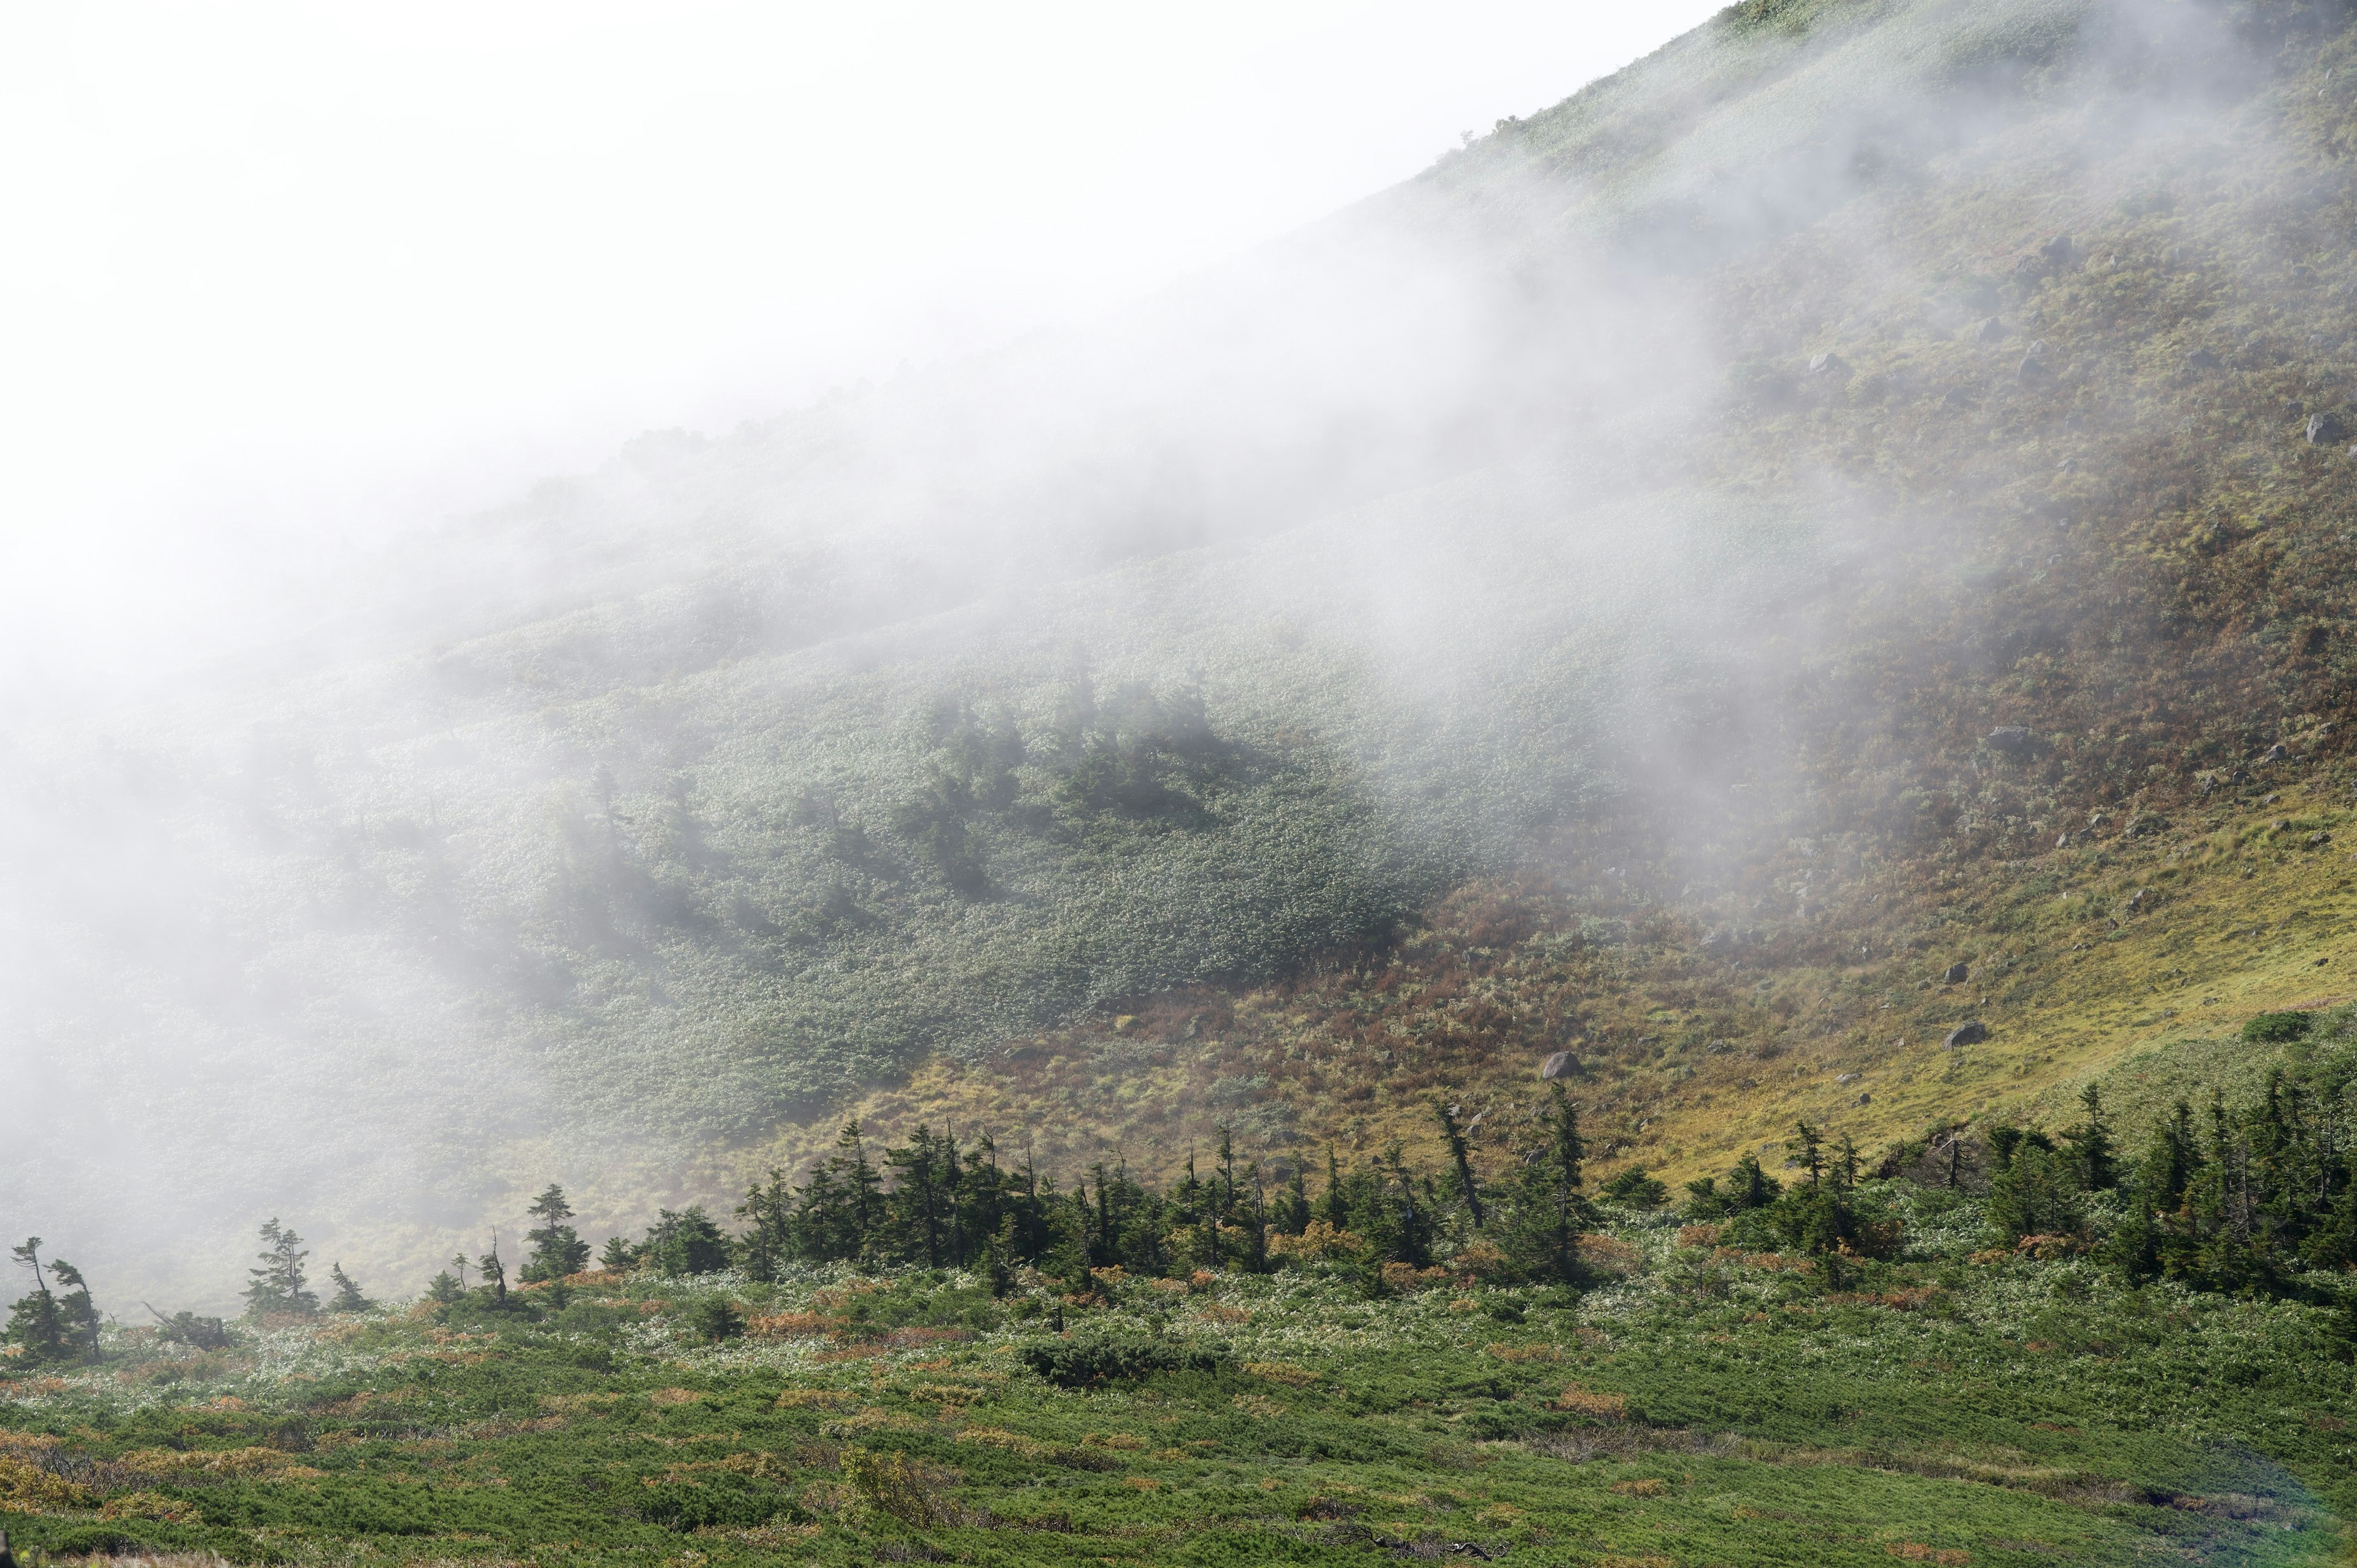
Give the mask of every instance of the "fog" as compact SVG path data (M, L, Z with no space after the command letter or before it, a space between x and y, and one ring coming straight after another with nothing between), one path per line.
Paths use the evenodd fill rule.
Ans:
M0 1063L16 1125L0 1155L0 1226L42 1234L91 1273L102 1299L227 1306L252 1226L274 1213L395 1294L554 1177L599 1234L726 1191L780 1136L935 1052L985 1063L998 1043L1114 999L1203 979L1263 978L1319 945L1383 929L1461 876L1510 866L1595 803L1639 797L1695 826L1684 897L1710 910L1797 797L1781 693L1843 634L1835 585L1903 577L1956 521L1892 482L1801 464L1761 484L1718 459L1740 434L1744 365L1823 397L1803 367L1883 305L1946 288L1882 220L1990 177L2066 81L2091 103L2072 180L2098 211L2147 149L2198 143L2247 91L2201 7L1921 3L1856 33L1702 32L1553 121L1535 112L1706 15L1493 7L1448 27L1383 6L1234 7L1171 27L1042 9L1002 32L915 10L807 27L722 9L522 24L409 13L399 26L258 13L203 38L162 17L44 23L17 126L97 136L108 103L156 88L148 113L39 168L34 208L91 247L35 246L11 292L47 300L11 417L16 509ZM1782 238L1830 224L1857 318L1797 317L1776 302Z

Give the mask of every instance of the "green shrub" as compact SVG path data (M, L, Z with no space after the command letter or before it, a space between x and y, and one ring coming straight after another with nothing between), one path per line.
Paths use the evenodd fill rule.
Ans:
M1035 1342L1022 1348L1025 1363L1045 1379L1067 1388L1081 1388L1095 1383L1131 1380L1170 1372L1218 1372L1232 1359L1225 1349L1187 1346L1140 1337L1097 1333Z
M2262 1044L2286 1044L2304 1038L2310 1031L2314 1019L2312 1012L2296 1010L2266 1013L2254 1016L2242 1026L2241 1037L2247 1042Z

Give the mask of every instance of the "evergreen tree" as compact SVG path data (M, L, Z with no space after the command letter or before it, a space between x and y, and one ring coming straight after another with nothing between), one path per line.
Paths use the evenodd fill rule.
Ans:
M650 1229L639 1252L644 1264L665 1277L713 1273L726 1268L729 1261L728 1241L701 1206L693 1206L681 1213L660 1208L657 1223Z
M2084 1116L2080 1123L2063 1133L2064 1142L2072 1146L2079 1187L2085 1191L2110 1190L2117 1185L2116 1154L2110 1131L2103 1117L2099 1090L2092 1083L2084 1087L2079 1098Z
M446 1268L437 1273L428 1286L426 1292L427 1298L440 1305L447 1305L461 1298L464 1294L463 1284Z
M490 1250L476 1261L476 1266L483 1283L480 1288L488 1294L488 1304L496 1308L504 1308L508 1303L507 1271L499 1251L496 1230L494 1231Z
M1349 1229L1351 1215L1338 1159L1333 1145L1329 1143L1327 1151L1327 1187L1323 1200L1323 1219L1338 1232Z
M739 1265L748 1277L766 1283L777 1280L781 1265L797 1255L799 1242L793 1193L784 1174L774 1166L768 1172L768 1184L754 1183L734 1212L748 1225L736 1244Z
M1517 1271L1526 1278L1575 1283L1579 1278L1579 1237L1593 1219L1593 1211L1582 1192L1585 1147L1579 1133L1577 1111L1559 1081L1550 1084L1551 1101L1540 1119L1547 1142L1523 1167L1512 1231L1505 1251Z
M335 1294L328 1305L328 1310L338 1313L351 1313L371 1310L377 1305L365 1297L359 1284L341 1269L340 1262L331 1263L330 1280L335 1287Z
M626 1273L635 1268L639 1262L638 1250L619 1234L608 1237L599 1257L600 1268L616 1273Z
M1304 1171L1298 1160L1290 1161L1286 1194L1282 1211L1282 1229L1286 1234L1299 1236L1306 1230L1313 1217L1312 1205L1307 1193Z
M1480 1230L1484 1224L1484 1215L1466 1140L1456 1120L1456 1106L1437 1102L1434 1109L1458 1181L1461 1195L1475 1229Z
M34 1292L13 1304L6 1335L7 1342L23 1348L29 1358L37 1361L62 1359L70 1353L72 1341L68 1323L56 1297L48 1286L45 1265L38 1255L42 1239L31 1236L24 1244L10 1249L16 1264L29 1271L34 1282Z
M258 1234L264 1245L258 1256L258 1266L249 1270L249 1284L243 1293L248 1316L259 1318L275 1315L313 1315L320 1309L317 1294L308 1289L303 1264L307 1255L297 1234L273 1217L262 1226Z
M58 1300L60 1326L70 1347L93 1360L99 1358L101 1318L82 1273L61 1257L52 1257L49 1265L50 1276L60 1291Z
M540 1223L526 1232L530 1250L519 1278L526 1282L561 1280L586 1270L590 1258L591 1247L567 1222L574 1215L562 1187L552 1182L527 1209Z

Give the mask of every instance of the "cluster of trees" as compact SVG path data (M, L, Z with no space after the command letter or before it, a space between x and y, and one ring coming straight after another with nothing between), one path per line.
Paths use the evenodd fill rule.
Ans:
M1577 1111L1558 1087L1540 1118L1542 1137L1509 1182L1483 1183L1475 1178L1454 1107L1437 1110L1452 1163L1445 1174L1413 1171L1397 1147L1347 1173L1329 1149L1322 1191L1314 1200L1297 1165L1273 1181L1256 1161L1239 1161L1231 1134L1222 1129L1211 1168L1200 1171L1190 1155L1186 1174L1166 1192L1151 1189L1118 1165L1095 1164L1069 1190L1039 1171L1028 1153L1011 1164L986 1133L968 1144L920 1124L905 1144L875 1150L856 1121L844 1128L834 1152L797 1184L775 1168L734 1210L743 1228L731 1236L702 1208L663 1212L639 1242L609 1238L599 1261L605 1267L694 1274L732 1267L766 1280L789 1263L841 1262L979 1269L1003 1292L1017 1269L1031 1268L1083 1284L1092 1269L1164 1274L1197 1268L1266 1271L1290 1261L1333 1261L1423 1269L1467 1253L1501 1277L1572 1282L1580 1276L1579 1238L1598 1219L1583 1190L1584 1147Z
M1165 1275L1202 1268L1254 1272L1312 1262L1386 1272L1446 1266L1505 1281L1581 1283L1581 1238L1599 1219L1585 1189L1577 1110L1558 1084L1505 1179L1479 1177L1455 1106L1434 1108L1448 1162L1438 1172L1412 1170L1397 1146L1347 1172L1329 1147L1318 1196L1297 1164L1270 1178L1222 1132L1213 1163L1159 1191L1099 1162L1067 1191L1024 1156L1009 1165L987 1133L967 1144L919 1125L906 1144L875 1150L856 1121L800 1184L775 1168L737 1205L734 1234L700 1207L663 1211L638 1241L610 1236L597 1260L604 1268L689 1276L733 1268L766 1281L796 1262L976 1269L1001 1293L1027 1268L1088 1292L1093 1270ZM1981 1193L1991 1245L2092 1254L2129 1280L2172 1279L2200 1289L2341 1301L2357 1332L2357 1131L2341 1113L2347 1083L2304 1064L2274 1073L2257 1103L2234 1111L2214 1091L2203 1116L2180 1100L2140 1158L2126 1157L2094 1087L2082 1093L2080 1120L2056 1135L2000 1123L1975 1133L1954 1126L1887 1153L1874 1175ZM1786 1145L1786 1180L1746 1152L1727 1175L1686 1183L1684 1217L1719 1224L1728 1243L1783 1248L1824 1257L1835 1279L1851 1260L1893 1256L1902 1240L1885 1183L1870 1178L1856 1144L1803 1121ZM100 1318L82 1273L32 1238L11 1251L34 1288L12 1305L5 1336L12 1359L55 1363L98 1356ZM308 1283L303 1239L273 1217L243 1295L253 1320L364 1310L374 1305L337 1262L325 1305ZM553 1183L533 1200L518 1283L549 1283L556 1301L592 1259L563 1188ZM436 1303L517 1307L496 1233L483 1255L454 1257L426 1291ZM1602 1196L1641 1211L1667 1204L1666 1185L1635 1166L1606 1184ZM185 1313L160 1321L164 1337L203 1348L228 1343L222 1323ZM2256 1019L2253 1029L2305 1029L2304 1014Z
M1986 1136L1990 1178L1986 1212L1994 1239L2016 1246L2047 1237L2082 1245L2130 1280L2171 1279L2198 1289L2281 1297L2340 1298L2339 1282L2357 1268L2357 1133L2343 1114L2342 1085L2279 1068L2256 1103L2233 1110L2214 1089L2203 1112L2179 1099L2139 1158L2124 1158L2094 1088L2082 1095L2083 1119L2055 1140L2039 1132L1998 1127ZM2299 1015L2272 1015L2253 1022L2259 1027L2284 1027L2277 1020Z
M35 1288L12 1305L5 1339L19 1358L43 1363L93 1359L99 1354L100 1316L82 1273L62 1258L41 1259L42 1239L33 1236L10 1251L15 1263L29 1272Z

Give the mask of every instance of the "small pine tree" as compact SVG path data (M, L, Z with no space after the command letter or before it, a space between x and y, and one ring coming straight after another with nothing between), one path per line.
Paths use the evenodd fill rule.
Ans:
M249 1271L250 1283L244 1293L248 1316L258 1318L274 1315L310 1315L318 1311L318 1298L307 1287L303 1263L307 1255L297 1234L273 1217L262 1226L259 1233L265 1248L258 1256L260 1265Z
M10 1251L16 1264L31 1271L35 1291L13 1304L6 1336L8 1342L22 1347L29 1358L38 1361L61 1359L68 1355L70 1343L67 1325L55 1294L50 1291L38 1251L43 1240L35 1236Z
M526 1282L560 1280L586 1270L591 1254L590 1245L566 1222L574 1214L560 1186L552 1183L532 1204L527 1211L541 1223L526 1232L531 1250L520 1277Z
M622 1236L614 1235L608 1238L598 1259L601 1268L613 1273L626 1273L635 1268L639 1262L638 1250Z
M426 1297L437 1304L447 1305L460 1299L464 1294L464 1285L446 1268L437 1273L427 1288Z
M477 1260L477 1269L484 1283L482 1288L488 1293L490 1304L496 1307L505 1307L508 1298L506 1268L500 1255L495 1231L490 1251Z
M60 1327L69 1348L94 1360L99 1358L101 1318L84 1277L75 1266L60 1257L50 1260L49 1273L63 1293L58 1302Z
M336 1313L352 1313L371 1310L377 1304L365 1297L359 1283L341 1269L340 1262L331 1263L330 1280L335 1287L335 1293L327 1309Z
M1585 1146L1578 1129L1577 1113L1560 1081L1551 1085L1552 1101L1540 1118L1549 1141L1524 1167L1507 1251L1517 1271L1525 1278L1570 1283L1579 1279L1579 1236L1594 1217L1592 1208L1582 1192Z

